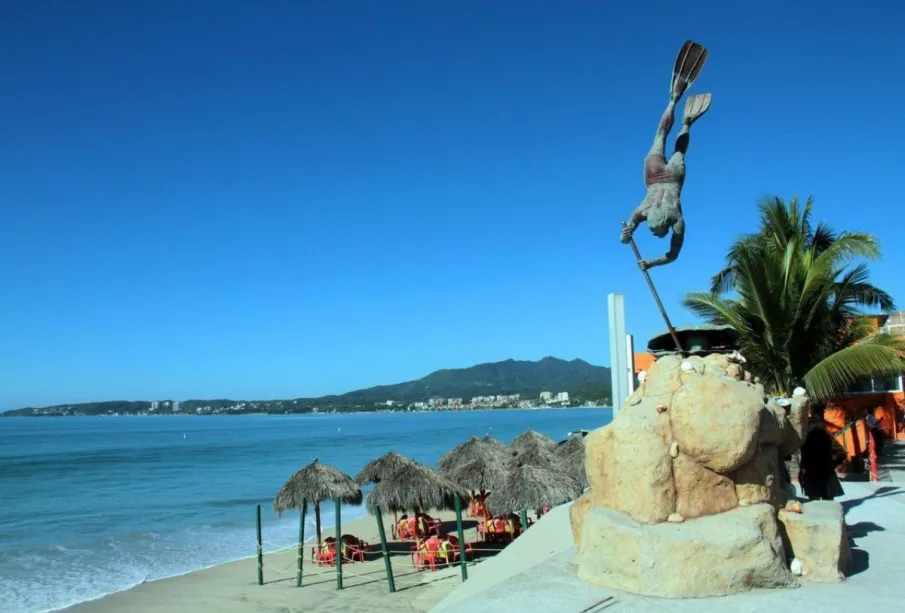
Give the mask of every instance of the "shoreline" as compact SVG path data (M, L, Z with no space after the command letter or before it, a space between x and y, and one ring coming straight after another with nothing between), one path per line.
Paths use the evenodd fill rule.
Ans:
M368 410L354 411L292 412L273 413L263 412L233 413L199 413L193 412L165 413L139 413L86 415L82 414L47 414L9 415L5 412L0 412L0 419L37 418L109 418L135 417L166 418L236 417L269 416L323 416L357 414L412 414L435 413L460 413L490 411L583 410L600 409L612 411L612 407L596 405L595 406L559 407L546 406L526 407L484 407L432 410L425 409L411 410Z
M257 552L247 555L173 574L144 580L115 591L110 592L85 600L74 602L58 607L43 610L37 613L58 613L79 610L78 607L102 600L106 598L127 592L141 586L176 579L197 573L203 572L223 566L251 560L256 564ZM364 504L357 506L343 507L343 511L355 509L361 509L365 511L365 515L342 523L343 532L347 534L347 528L354 529L357 524L365 522L370 518L373 522L373 516L368 512ZM266 549L267 539L262 537L263 553L266 567L267 556L280 555L297 548L298 542L270 550ZM322 538L327 538L335 535L335 524L322 524ZM306 531L306 538L303 545L305 549L317 539L316 534L308 536ZM308 517L313 517L313 511ZM266 531L262 535L266 537Z
M335 568L317 566L310 558L310 548L317 535L306 538L303 546L304 558L302 588L295 588L298 543L264 553L264 585L257 585L257 554L184 573L142 582L119 591L44 612L47 613L117 613L123 611L134 613L245 613L253 602L265 610L307 611L311 610L336 611L383 609L384 613L406 613L413 610L412 602L439 580L449 589L435 589L438 601L460 583L458 566L436 572L413 570L408 550L412 542L388 540L397 590L396 594L388 594L384 563L379 553L379 540L375 517L369 513L363 517L342 524L342 533L355 535L370 544L366 562L343 563L344 590L336 591ZM444 531L454 532L454 512L434 513L443 523ZM474 519L463 517L467 542L476 541ZM335 536L335 525L322 528L322 538ZM391 517L383 517L388 536Z

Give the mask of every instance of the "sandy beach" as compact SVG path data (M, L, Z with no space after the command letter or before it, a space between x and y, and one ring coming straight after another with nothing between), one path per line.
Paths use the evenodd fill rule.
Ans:
M64 609L65 613L192 613L311 612L315 611L346 612L381 610L388 613L428 611L461 583L460 568L456 566L433 571L414 571L410 553L411 542L390 541L397 593L389 594L384 562L379 553L379 539L375 517L369 516L343 525L343 533L355 535L371 544L367 561L343 564L343 590L336 590L336 570L330 567L319 567L310 561L311 543L306 537L303 586L296 588L296 548L264 555L264 586L257 585L257 563L253 557L178 576L142 584L131 589ZM431 513L443 521L442 532L455 534L454 513ZM474 518L463 518L466 541L472 543L477 539ZM333 527L322 530L324 539L335 534ZM387 537L392 519L385 518Z

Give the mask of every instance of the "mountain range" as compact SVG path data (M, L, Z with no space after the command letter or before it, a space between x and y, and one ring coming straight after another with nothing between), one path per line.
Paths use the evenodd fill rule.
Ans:
M588 401L608 402L610 395L610 368L593 365L579 359L569 361L547 356L539 361L508 360L481 364L466 368L439 370L417 380L357 390L338 395L287 400L186 400L178 403L178 411L252 413L303 413L318 410L353 411L374 410L376 403L408 404L426 401L432 398L461 398L466 401L479 396L520 394L523 399L537 399L541 392L568 392L572 398ZM173 401L107 401L37 408L30 407L6 412L3 416L136 414L151 411L162 413L173 412Z

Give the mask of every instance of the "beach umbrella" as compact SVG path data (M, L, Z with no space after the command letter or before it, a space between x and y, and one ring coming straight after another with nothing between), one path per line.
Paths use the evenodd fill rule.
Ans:
M547 446L539 444L523 447L522 451L513 456L509 462L511 470L520 465L527 465L534 466L560 472L565 472L565 466L561 457L556 454L552 449Z
M470 440L458 445L441 457L437 464L438 469L442 474L447 474L467 463L480 459L503 462L507 461L511 456L511 452L507 449L481 439L473 435Z
M494 515L505 515L520 512L524 529L527 529L527 515L526 510L558 505L575 499L583 493L583 489L577 481L561 472L537 466L522 464L513 469L508 476L504 487L493 492L488 496L487 503Z
M367 497L367 508L376 515L381 535L382 549L386 552L386 545L380 518L381 511L413 511L415 515L415 530L416 552L420 547L420 540L418 534L418 517L420 512L433 509L444 510L455 510L460 549L460 563L463 581L467 578L464 533L462 525L461 501L468 496L467 490L446 477L417 462L412 461L399 467L395 472L382 478L374 487ZM394 591L392 571L387 558L387 573L390 591Z
M481 440L485 443L495 447L501 451L506 452L510 452L509 447L500 441L494 438L489 435L485 435Z
M551 451L556 447L556 443L552 439L533 430L528 430L515 438L510 446L510 450L520 453L532 447L537 446L545 447Z
M585 452L584 437L581 435L575 435L560 444L555 451L556 456L560 459L565 469L566 474L577 480L585 489L588 485L585 462Z
M460 486L469 490L486 491L493 491L503 486L507 476L507 467L510 459L502 460L485 457L478 458L462 465L446 474L448 478Z
M390 451L384 455L370 462L356 475L354 479L359 485L363 486L374 483L378 483L383 477L393 473L404 464L412 462L413 460L394 451ZM392 535L396 539L396 528L398 521L396 512L394 510L393 517Z
M498 441L487 436L483 439L473 436L469 440L458 445L448 452L439 460L437 465L440 472L448 476L453 472L475 461L481 461L483 466L490 467L495 463L499 465L501 469L505 470L505 465L512 459L512 451ZM472 491L476 489L480 494L481 502L485 497L486 488L464 486ZM461 480L454 480L458 483L462 484Z
M337 588L342 589L341 504L361 505L363 497L360 487L347 475L335 467L321 463L315 458L312 463L301 469L291 476L281 488L274 500L273 509L279 515L289 509L298 509L301 513L297 585L301 586L304 532L304 518L308 502L314 505L318 549L322 544L320 514L320 505L323 501L333 499L335 506Z
M558 457L564 458L574 453L578 452L583 453L585 448L583 435L576 434L558 444L554 451Z
M354 478L355 482L362 486L374 483L378 483L384 477L391 474L404 464L412 462L413 460L394 451L390 451L384 455L368 463Z

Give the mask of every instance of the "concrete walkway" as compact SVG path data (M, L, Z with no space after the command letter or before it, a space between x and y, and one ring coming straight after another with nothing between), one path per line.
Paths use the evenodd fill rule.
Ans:
M887 441L884 447L884 454L878 458L879 472L880 481L891 481L897 483L905 482L905 441Z
M847 580L840 584L809 585L793 589L756 591L728 597L678 600L643 597L592 586L579 581L570 562L574 552L568 532L567 505L554 510L499 555L477 566L473 578L456 589L432 610L440 613L506 613L534 611L573 613L596 613L600 611L697 613L706 612L800 612L808 610L849 613L900 610L905 593L902 571L902 554L905 549L905 487L894 483L846 483L842 484L847 494L840 499L845 509L849 535L853 545L853 567Z

